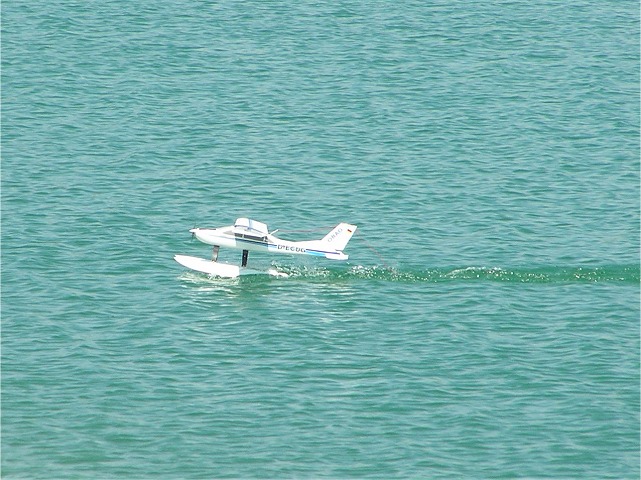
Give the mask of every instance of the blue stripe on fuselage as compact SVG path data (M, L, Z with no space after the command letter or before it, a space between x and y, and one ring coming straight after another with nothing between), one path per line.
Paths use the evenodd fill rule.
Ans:
M279 245L271 243L261 241L245 239L241 238L234 238L238 242L244 242L253 245L259 246L263 246L267 248L272 247L277 249ZM327 254L334 254L337 252L330 252L326 251L314 250L302 247L300 248L304 248L305 252L303 253L315 256L324 256Z

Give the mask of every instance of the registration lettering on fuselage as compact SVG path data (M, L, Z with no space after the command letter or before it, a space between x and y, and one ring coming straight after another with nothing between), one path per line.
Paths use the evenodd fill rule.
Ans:
M306 249L301 247L292 246L284 245L278 245L278 250L282 250L300 253L306 253Z

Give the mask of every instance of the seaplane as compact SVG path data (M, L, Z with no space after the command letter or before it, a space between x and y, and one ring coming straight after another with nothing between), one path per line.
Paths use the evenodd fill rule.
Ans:
M274 235L278 230L270 232L266 224L249 218L238 218L233 225L216 228L192 228L190 231L195 238L204 243L213 246L211 260L185 255L174 255L175 261L192 270L208 274L215 277L235 278L241 275L261 274L265 273L276 276L288 276L282 272L271 269L266 272L247 268L249 251L297 255L307 255L334 260L347 260L348 256L343 251L357 229L356 225L345 223L340 223L320 240L296 241L289 241L278 238ZM240 266L226 263L218 262L219 251L222 246L243 251Z

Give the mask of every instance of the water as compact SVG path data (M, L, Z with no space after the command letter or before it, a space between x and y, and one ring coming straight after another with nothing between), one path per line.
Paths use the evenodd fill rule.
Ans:
M639 14L633 2L430 2L319 4L312 2L30 2L2 4L2 478L499 478L504 477L639 478ZM177 253L208 257L209 247L190 240L189 227L228 225L241 215L258 219L292 239L320 238L341 220L359 225L345 263L252 253L249 261L257 268L275 267L291 276L217 280L185 271L171 259ZM222 249L221 260L238 262L240 253Z

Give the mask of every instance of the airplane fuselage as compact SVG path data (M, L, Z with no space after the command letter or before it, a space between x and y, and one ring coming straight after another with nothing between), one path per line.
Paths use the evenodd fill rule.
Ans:
M341 251L331 248L331 242L318 240L297 242L288 241L280 239L271 234L257 234L242 232L234 232L233 228L208 229L195 228L190 230L199 241L210 245L250 251L260 251L274 253L317 256L335 260L345 260L349 257Z

